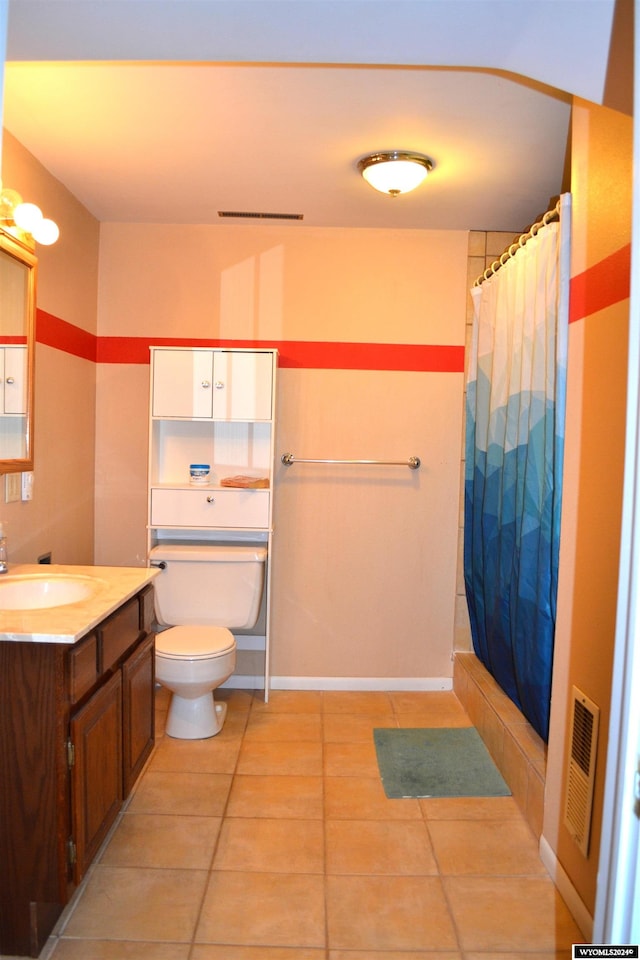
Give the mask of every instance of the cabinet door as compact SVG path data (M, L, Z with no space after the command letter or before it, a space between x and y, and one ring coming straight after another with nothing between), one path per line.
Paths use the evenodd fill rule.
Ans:
M248 351L216 351L214 355L214 366L213 415L215 419L251 421L256 420L270 420L272 415L272 354Z
M153 351L153 389L152 412L153 417L198 418L212 418L212 406L213 352L209 350L166 350L162 349Z
M125 662L122 667L123 693L123 748L124 798L128 796L143 766L151 752L154 742L154 701L155 657L154 636L150 635Z
M25 415L27 405L27 395L26 391L27 379L26 372L27 352L25 347L21 346L4 347L4 414Z
M72 769L72 835L76 845L75 882L79 882L98 850L122 805L122 682L119 670L88 702L70 721L71 740L75 749L75 760Z

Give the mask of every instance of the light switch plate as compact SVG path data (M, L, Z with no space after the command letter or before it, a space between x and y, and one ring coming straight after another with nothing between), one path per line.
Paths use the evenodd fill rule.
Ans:
M21 473L10 473L5 475L5 502L8 503L21 500Z

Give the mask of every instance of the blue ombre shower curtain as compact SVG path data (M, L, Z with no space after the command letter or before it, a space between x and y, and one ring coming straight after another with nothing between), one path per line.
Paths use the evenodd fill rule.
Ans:
M466 591L475 653L545 741L548 737L557 587L565 404L569 278L570 194L560 199L560 220L543 225L491 277L472 289L475 315L467 384L466 413L464 566Z

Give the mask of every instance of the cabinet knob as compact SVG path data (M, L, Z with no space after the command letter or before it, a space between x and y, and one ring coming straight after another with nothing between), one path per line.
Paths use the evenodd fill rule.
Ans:
M13 377L7 377L6 379L6 383L11 385L14 384L15 380Z
M208 497L207 495L206 502L212 504L216 503L215 502L215 498L213 496L209 495Z
M214 385L216 389L220 390L224 388L225 384L221 381L216 381Z
M201 385L203 389L207 389L210 388L211 384L210 381L205 380L201 382Z

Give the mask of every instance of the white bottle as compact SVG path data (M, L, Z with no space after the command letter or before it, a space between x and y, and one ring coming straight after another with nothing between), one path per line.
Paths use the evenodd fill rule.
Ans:
M4 530L4 524L0 521L0 573L6 573L8 569L8 565L7 542Z

